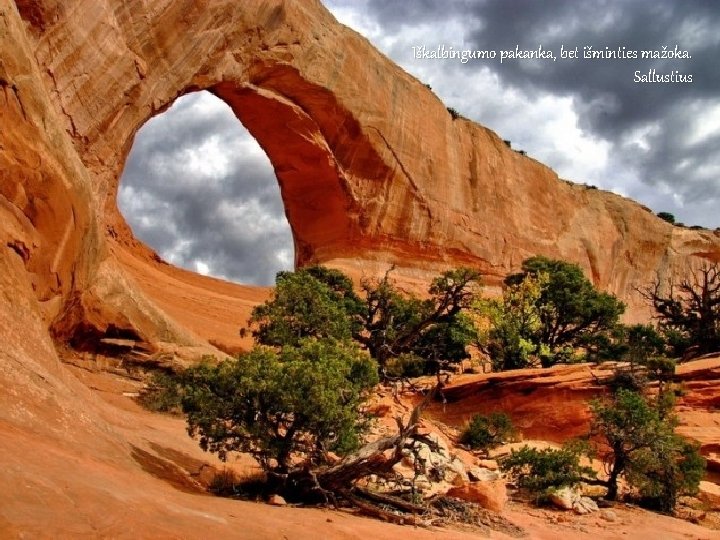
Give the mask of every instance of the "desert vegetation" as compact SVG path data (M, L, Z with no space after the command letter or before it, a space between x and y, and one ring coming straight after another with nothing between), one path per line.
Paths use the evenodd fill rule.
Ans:
M259 344L280 347L296 344L306 337L353 341L363 348L377 362L381 373L389 372L404 375L407 370L412 374L435 373L441 368L469 357L467 348L475 336L475 328L467 313L479 290L480 274L468 269L458 269L446 272L431 282L426 299L400 291L392 279L392 271L388 271L380 280L363 280L361 285L362 298L355 293L351 280L339 271L320 267L313 267L293 272L278 273L275 295L271 300L255 308L249 322L253 336Z
M414 482L409 497L411 502L387 499L382 494L366 492L354 484L368 475L394 477L393 465L422 448L437 448L437 441L417 432L422 408L436 396L441 384L428 392L423 402L406 418L397 418L398 433L368 441L365 435L371 419L366 403L371 390L381 378L392 379L391 372L404 377L410 372L437 374L448 364L467 358L467 346L475 336L471 319L464 315L475 297L480 275L471 270L459 269L443 273L432 282L424 299L399 291L388 272L382 279L363 281L362 296L357 295L348 277L335 270L315 266L294 272L279 272L274 296L254 309L248 325L257 345L249 352L222 362L203 362L171 378L156 378L146 401L170 409L178 400L187 417L188 433L197 438L201 447L225 460L233 451L252 454L266 474L266 490L296 501L345 502L383 514L376 504L381 497L384 505L408 506L416 500Z
M383 514L377 504L393 506L393 499L358 486L359 479L392 475L393 466L420 447L438 444L417 431L423 407L443 393L442 371L474 354L487 355L496 371L587 360L625 360L604 383L607 395L590 403L592 426L583 441L570 441L560 449L521 448L500 461L502 469L540 502L558 489L587 483L606 487L606 500L618 499L621 478L630 489L629 494L650 507L671 513L679 495L696 491L705 467L697 447L675 433L673 362L669 355L695 350L701 353L717 346L717 268L704 268L699 275L663 296L658 284L644 292L658 310L660 325L620 325L624 305L612 295L596 290L577 265L537 256L524 261L520 272L508 276L501 299L481 298L480 274L464 268L447 271L434 279L423 298L400 290L392 278L392 269L379 279L362 281L359 294L348 277L338 271L317 266L278 274L274 296L254 309L247 326L257 345L244 355L218 363L207 360L175 376L158 376L142 399L157 410L182 410L187 417L188 433L198 439L200 446L224 459L233 452L251 453L266 474L266 490L299 501L348 502ZM407 418L397 418L397 433L378 438L366 437L372 419L367 402L378 382L434 374L437 382ZM456 441L484 455L517 435L507 414L496 412L489 415L474 415ZM414 482L402 505L420 510ZM606 467L601 479L583 460L587 458L600 460Z
M489 321L480 337L479 346L492 359L494 370L518 369L530 366L537 362L545 368L557 363L582 360L584 354L596 344L608 340L609 335L617 325L619 316L624 312L624 305L612 295L596 290L577 265L543 257L534 257L524 261L521 272L507 276L502 299L480 300L476 303L476 311Z
M654 358L688 358L720 350L720 273L717 265L704 265L679 283L657 281L640 292L656 310L657 325L647 324L626 325L618 322L626 307L613 295L598 291L575 264L534 256L523 263L522 271L506 277L502 299L477 299L474 304L475 315L485 323L479 325L477 346L491 359L494 370L499 371L541 365L545 368L563 362L620 360L644 364Z
M496 411L488 415L479 414L475 414L462 432L459 439L461 443L474 450L478 450L487 454L489 450L496 448L506 442L513 439L516 435L516 429L512 422L511 418L505 413Z
M618 387L604 398L593 400L590 405L593 417L590 430L585 439L569 441L560 449L537 449L526 446L512 453L501 462L501 467L540 502L547 500L553 493L563 488L577 488L581 483L606 487L605 501L613 501L618 498L620 477L629 488L627 495L649 508L672 514L680 495L694 495L705 472L705 462L700 454L698 445L676 434L677 419L673 412L672 386L667 385L653 398L647 395L647 388L639 391ZM582 463L582 458L599 459L604 465L605 478L598 478L595 470Z
M566 487L574 488L584 482L595 482L595 472L591 467L581 464L583 452L583 446L578 444L570 443L559 449L540 449L532 448L526 445L512 453L501 462L501 468L523 488L535 497L538 503L544 502L553 491Z
M720 350L720 267L716 264L705 264L677 284L671 280L664 282L658 278L653 285L640 292L652 303L656 311L660 329L666 340L670 353L674 356L695 356Z

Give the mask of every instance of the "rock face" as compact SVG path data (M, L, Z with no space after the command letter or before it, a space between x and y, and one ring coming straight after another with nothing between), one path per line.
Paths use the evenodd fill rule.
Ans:
M504 479L499 477L493 480L471 482L459 487L452 488L446 493L449 496L476 503L483 507L496 512L501 513L504 509L508 499L506 484Z
M355 272L383 270L395 262L406 279L422 280L441 267L463 264L479 266L492 286L530 254L542 253L579 262L596 284L629 300L633 315L642 314L634 287L720 257L720 241L714 233L673 228L632 201L560 181L550 169L507 148L495 133L463 119L453 120L443 104L422 83L399 69L356 33L338 24L318 1L216 0L131 2L116 0L0 0L0 353L0 456L30 455L42 440L45 463L79 458L78 447L93 458L93 469L73 480L74 493L82 491L84 478L91 478L94 491L111 473L130 486L124 474L134 471L127 445L111 426L117 420L61 364L55 347L60 343L92 352L106 339L144 342L146 349L189 358L218 349L233 350L247 343L236 332L267 291L232 285L170 268L134 238L115 205L119 177L137 129L184 93L205 88L226 101L267 152L275 168L295 240L297 264L324 262ZM1 468L8 479L0 505L32 524L34 506L19 507L10 487L28 485L18 462ZM36 492L66 492L66 478L47 475L39 459L21 465L36 471ZM108 515L101 496L86 500L91 532ZM42 499L62 513L62 497Z
M643 316L647 308L632 292L656 277L675 275L706 260L720 260L720 239L714 232L686 230L669 225L639 205L615 195L560 181L551 169L508 148L496 134L470 121L452 118L441 101L421 83L390 62L355 32L338 24L319 2L235 1L126 3L107 0L5 0L2 5L2 144L0 154L4 244L20 257L48 322L58 337L82 342L95 332L193 344L198 336L147 297L159 296L138 287L138 273L155 271L152 253L136 241L116 208L118 180L136 130L184 93L205 88L225 100L263 147L275 168L295 241L297 265L323 261L354 273L378 271L396 262L403 277L421 279L443 267L464 264L480 267L491 287L528 256L539 253L579 262L596 284L629 300L631 318ZM123 250L144 263L129 272Z
M475 413L507 412L525 439L552 441L560 444L572 438L585 436L589 431L591 418L588 401L603 395L608 389L601 383L612 375L615 366L611 362L599 366L588 364L560 365L545 369L527 369L493 374L461 375L456 377L442 390L447 404L433 403L424 411L427 417L458 429L464 427ZM684 394L677 399L677 412L680 423L678 433L699 442L701 454L706 458L709 472L720 472L720 412L717 406L720 401L720 356L716 355L678 365L675 378Z

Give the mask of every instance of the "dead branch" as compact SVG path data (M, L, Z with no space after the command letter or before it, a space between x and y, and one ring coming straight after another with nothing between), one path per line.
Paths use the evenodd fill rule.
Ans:
M363 497L369 500L397 508L406 512L421 514L427 512L427 507L410 502L394 496L384 494L359 487L355 487L352 491L354 493L358 493Z
M419 518L413 514L401 514L381 508L353 494L348 490L344 490L341 494L364 514L373 517L381 519L399 525L410 525L427 527L431 524L427 521Z
M382 438L367 444L354 453L347 456L338 463L323 471L317 472L317 481L325 490L337 492L344 490L359 478L373 474L384 474L391 470L393 465L399 462L402 458L407 439L416 437L423 409L437 396L441 389L441 383L438 383L412 411L407 424L403 424L402 419L397 417L398 429L398 434ZM393 449L391 457L385 456L386 451Z

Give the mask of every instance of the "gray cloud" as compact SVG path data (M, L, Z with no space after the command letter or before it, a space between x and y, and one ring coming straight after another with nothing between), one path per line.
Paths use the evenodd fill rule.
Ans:
M519 42L520 47L531 48L539 44L557 52L562 44L569 48L591 46L595 50L651 50L678 45L690 52L692 59L569 60L543 63L543 70L533 70L538 61L526 60L496 64L493 68L507 85L519 88L526 92L542 91L574 98L582 128L612 143L622 162L632 167L646 184L653 186L662 183L677 188L688 203L697 202L706 197L720 198L720 177L702 174L701 169L708 164L718 165L717 136L693 143L694 121L713 103L720 103L720 71L717 66L720 49L717 33L720 22L720 5L699 1L576 2L568 0L538 3L525 0L512 2L489 1L478 6L476 13L483 25L471 35L473 45L480 49L494 48L511 49ZM635 70L646 73L653 69L658 73L680 72L693 75L693 83L639 84L634 81ZM629 137L633 133L656 125L657 129L648 137L644 149Z
M292 268L293 248L289 225L286 220L277 182L269 160L226 105L210 94L203 92L182 97L167 111L148 122L137 135L122 177L119 198L120 208L137 236L159 252L163 258L182 267L245 283L272 284L277 270Z
M357 26L406 69L432 84L434 90L450 105L469 117L493 128L574 181L590 181L654 205L656 210L671 210L686 222L715 226L720 225L710 200L720 203L720 157L716 140L720 129L720 33L720 3L700 0L576 1L490 0L412 1L367 0L355 15L350 1L336 0L328 2L340 17ZM410 53L412 45L425 45L431 48L441 45L480 50L536 49L538 44L557 53L560 47L606 49L646 50L679 47L690 52L692 59L652 60L635 59L538 61L534 59L501 62L492 59L465 63L414 59ZM642 84L634 82L634 71L646 72L667 73L677 70L693 76L693 83ZM557 126L563 108L576 117ZM573 140L585 149L580 153Z

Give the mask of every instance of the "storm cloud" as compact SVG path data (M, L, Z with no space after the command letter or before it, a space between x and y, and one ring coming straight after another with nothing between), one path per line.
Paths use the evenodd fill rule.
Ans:
M331 3L340 19L359 30L406 69L431 85L440 97L465 116L490 127L573 181L591 183L635 198L658 211L670 211L686 223L715 227L720 225L716 209L720 201L720 43L720 3L706 0L615 0L593 1L563 0L465 0L401 2L335 0ZM557 60L519 59L500 62L498 58L467 61L414 58L413 47L435 49L440 45L457 50L489 51L542 49L553 51ZM636 83L635 71L646 76L652 69L657 74L692 75L692 83ZM642 51L672 49L686 50L692 58L642 59ZM639 58L583 59L585 51L622 53L639 50ZM560 59L560 49L578 50L578 59Z
M268 158L225 103L206 91L180 97L167 112L148 121L137 134L121 180L119 206L137 236L159 252L167 261L192 270L244 283L271 284L278 270L292 268L293 248L291 235L273 170Z

